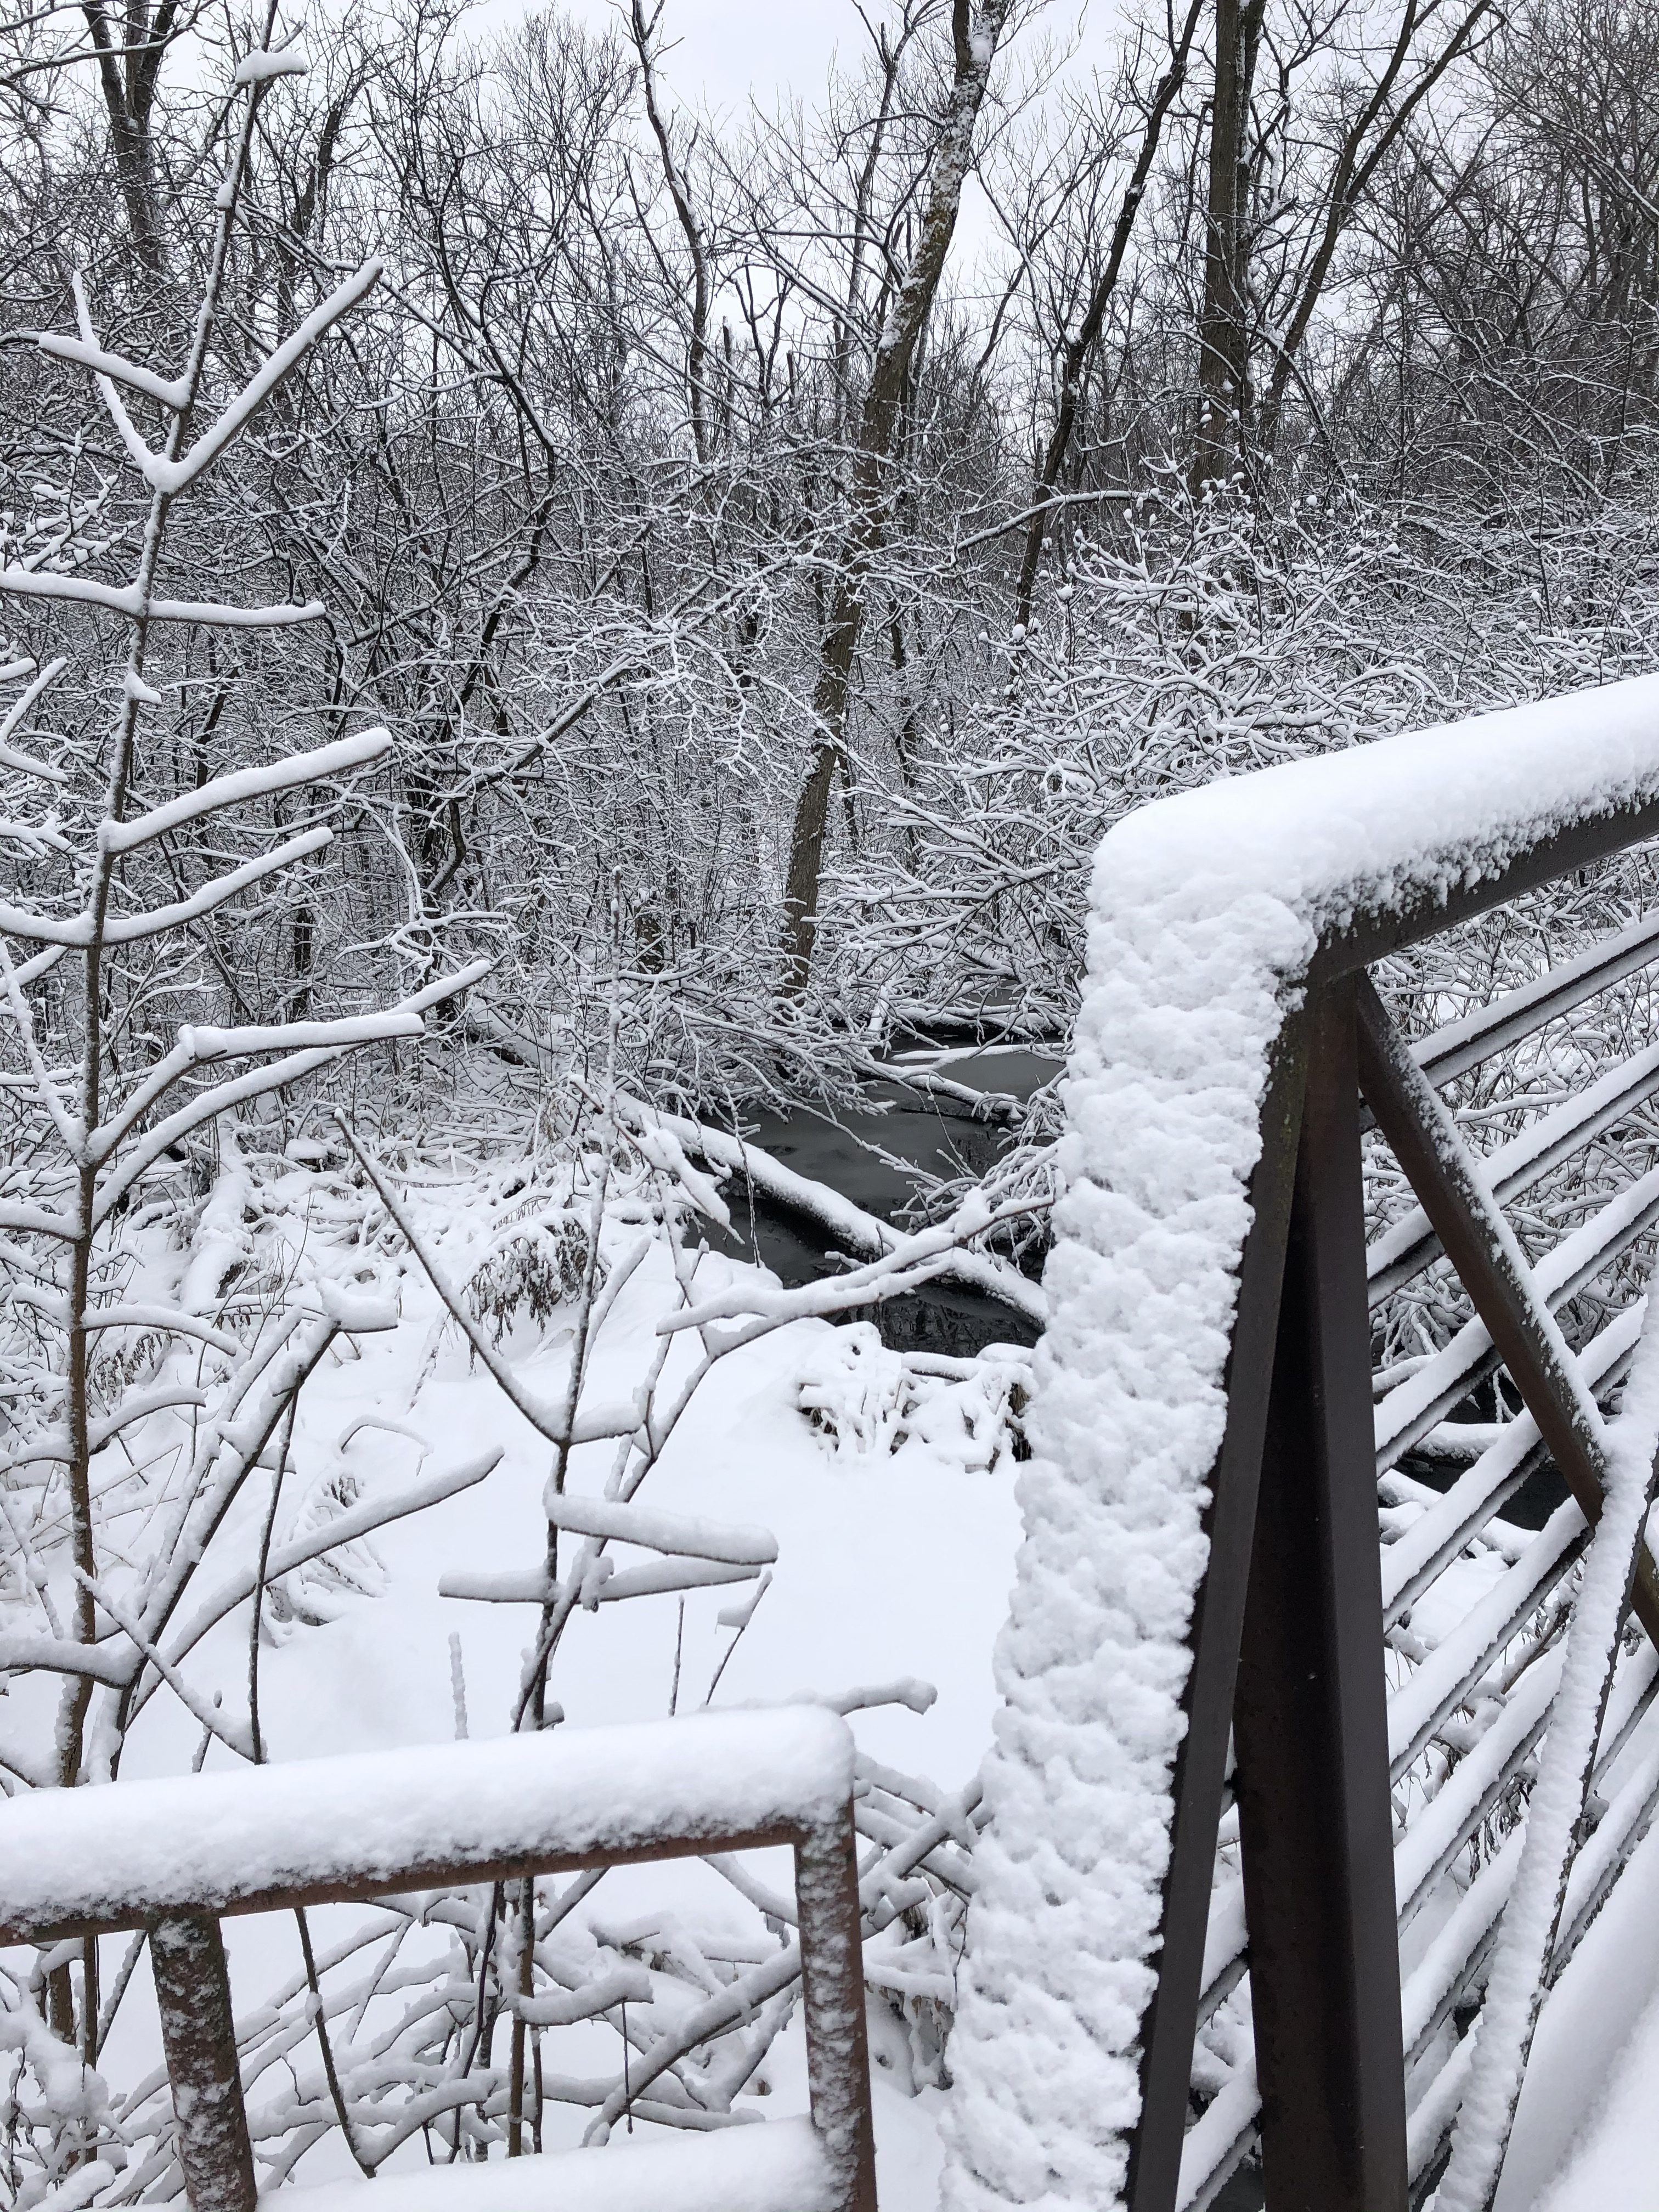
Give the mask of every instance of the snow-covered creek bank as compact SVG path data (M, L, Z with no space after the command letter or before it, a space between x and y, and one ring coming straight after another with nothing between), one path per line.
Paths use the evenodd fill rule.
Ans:
M993 1643L1006 1611L1019 1528L1005 1395L950 1363L908 1362L868 1327L801 1317L736 1349L710 1370L651 1474L641 1501L659 1513L771 1531L778 1551L764 1590L699 1588L576 1612L548 1686L573 1729L811 1695L848 1704L861 1752L891 1779L913 1776L943 1802L971 1784L991 1734ZM301 1397L277 1518L277 1551L298 1528L398 1496L459 1464L500 1453L483 1479L282 1580L267 1597L258 1652L260 1714L269 1757L279 1761L505 1732L538 1614L534 1605L445 1596L442 1586L501 1581L542 1559L550 1449L475 1358L421 1270L410 1264L398 1276L398 1327L341 1341ZM932 2207L938 2163L937 2027L960 1945L958 1921L900 1923L871 1944L884 2203ZM572 1972L647 1955L662 1928L652 2003L630 2008L636 2024L694 1996L700 1970L684 1960L740 1960L776 1942L762 1911L711 1870L695 1863L614 1871L569 1917ZM457 1281L496 1249L514 1204L513 1169L459 1163L410 1177L412 1219ZM671 1244L659 1236L623 1285L597 1339L583 1402L626 1402L662 1348L658 1324L682 1301ZM292 1989L299 1960L292 1920L280 1915L228 1928L239 2014ZM252 1644L246 1603L196 1647L191 1675L229 1713L245 1705ZM568 1313L513 1320L501 1346L525 1386L551 1395L571 1356ZM201 1735L185 1710L157 1699L128 1746L124 1775L187 1771ZM155 2019L142 1968L103 2059L111 2085L128 2089L153 2066ZM805 2108L799 2021L766 2054L737 2112ZM617 2064L614 2024L599 2018L548 2038L548 2076L579 2082ZM314 2054L295 2049L304 2097L268 2063L249 2090L256 2136L315 2101ZM770 1278L714 1252L698 1265L697 1293L765 1301ZM228 1554L256 1553L270 1493L266 1478L215 1540ZM602 1492L617 1445L600 1440L574 1448L568 1486ZM545 2147L579 2142L591 2112L553 2093L544 2110ZM350 2164L337 2129L303 2153L296 2179L348 2174ZM348 1941L365 1915L343 1906L312 1915L319 1955ZM752 1861L757 1878L787 1893L787 1859ZM691 1338L670 1352L666 1385L695 1366ZM446 1972L435 1934L425 1941L428 1982L441 1990ZM392 2154L394 2165L428 2155L419 2130ZM398 2013L376 1998L368 2017L390 2035ZM341 2062L373 2072L363 2036ZM615 1261L631 1234L625 1221L607 1233ZM16 1687L9 1719L38 1687ZM207 1768L234 1763L216 1742Z
M913 1053L898 1063L911 1082L872 1080L867 1105L829 1115L805 1108L745 1116L753 1142L781 1166L881 1220L900 1225L927 1177L983 1176L1011 1141L1006 1106L1024 1103L1060 1070L1063 1048L1055 1046L976 1047ZM956 1282L934 1282L872 1310L872 1318L889 1346L970 1357L997 1341L1030 1346L1040 1332L1031 1316ZM814 1280L833 1265L836 1236L807 1212L747 1187L739 1176L726 1187L733 1227L726 1249L757 1260L790 1286Z

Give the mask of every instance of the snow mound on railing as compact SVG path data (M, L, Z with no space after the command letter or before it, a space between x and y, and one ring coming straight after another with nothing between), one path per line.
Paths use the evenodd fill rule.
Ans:
M1365 913L1436 902L1504 872L1530 846L1576 823L1659 795L1659 678L1647 678L1218 783L1149 806L1115 825L1102 844L1092 884L1089 973L1067 1084L1063 1200L1045 1281L1052 1306L1027 1424L1035 1452L1019 1486L1026 1534L996 1665L1002 1705L984 1775L993 1823L979 1847L966 1984L954 2033L945 2203L955 2212L1118 2205L1139 2103L1139 2025L1153 1987L1192 1607L1205 1568L1206 1485L1224 1426L1224 1379L1270 1053L1322 935Z

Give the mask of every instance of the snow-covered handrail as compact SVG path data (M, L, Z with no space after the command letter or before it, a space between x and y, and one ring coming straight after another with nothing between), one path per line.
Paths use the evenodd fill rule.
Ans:
M640 2166L578 2154L489 2169L506 2179L438 2192L458 2212L507 2212L553 2201L586 2212L876 2212L861 1954L853 1739L843 1718L820 1705L803 1705L621 1728L544 1733L80 1790L37 1791L0 1807L0 1943L146 1929L178 2122L179 2155L191 2212L255 2212L256 2194L220 1918L224 1916L660 1858L785 1844L793 1849L799 1942L779 1947L769 1995L802 1985L811 2124L787 2123L757 2150L678 2145ZM431 2185L386 2178L373 2200L425 2212Z
M594 1864L790 1841L834 1825L852 1796L854 1746L845 1722L821 1709L805 1706L770 1713L719 1715L621 1729L580 1729L324 1759L91 1790L34 1792L0 1808L0 1942L35 1942L71 1933L111 1932L187 1909L226 1915L362 1897L392 1889L452 1886Z
M1304 1456L1370 1462L1362 1224L1355 1318L1320 1342L1321 1322L1350 1296L1359 1182L1354 1012L1369 963L1659 830L1659 678L1649 678L1262 771L1151 805L1110 830L1095 866L1087 980L1067 1087L1064 1197L1045 1280L1051 1311L1027 1422L1035 1455L1020 1478L1026 1537L996 1668L1004 1705L985 1778L992 1823L979 1848L966 1991L954 2034L945 2205L957 2212L1019 2205L1160 2212L1194 2199L1181 2166L1188 2080L1275 1346L1302 1329L1310 1401L1337 1378L1364 1403L1317 1432ZM1369 2127L1368 2203L1395 2201L1378 2178L1392 2159L1404 2191L1405 2121L1399 2076L1345 2080L1368 2110L1321 2117L1311 2135ZM1380 1610L1341 1724L1376 1738L1382 1875L1389 1852ZM1571 1379L1549 1372L1548 1313L1498 1271L1549 1395L1571 1400ZM1300 1900L1310 1924L1353 1905L1334 1872L1329 1891ZM1372 1494L1357 1473L1347 1501L1376 1559ZM1334 1697L1350 1692L1341 1620L1331 1629ZM1564 1427L1546 1439L1561 1464L1595 1443ZM1382 1984L1396 1970L1390 1893ZM1254 2081L1242 2085L1243 2124L1255 2112ZM1269 2002L1256 1987L1257 2047Z

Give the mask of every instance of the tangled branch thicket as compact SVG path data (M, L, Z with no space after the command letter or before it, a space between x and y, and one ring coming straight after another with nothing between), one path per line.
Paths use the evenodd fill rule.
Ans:
M304 39L274 0L61 0L0 23L0 1492L6 1788L107 1781L147 1711L180 1705L215 1756L261 1757L258 1651L374 1573L373 1531L482 1479L476 1460L366 1498L344 1458L289 1474L301 1387L394 1313L398 1268L425 1265L450 1331L565 1468L582 1417L630 1498L714 1362L786 1321L914 1288L969 1243L1030 1255L1053 1187L1054 1098L1040 1091L986 1188L939 1190L940 1216L843 1285L769 1297L700 1281L695 1225L722 1206L671 1128L851 1091L915 1034L1065 1037L1081 972L1086 875L1103 829L1133 805L1200 780L1650 667L1659 619L1659 82L1650 13L1621 0L1224 0L1074 25L1033 0L901 0L865 10L824 85L720 119L678 95L673 0L636 0L603 29L555 5L485 41L449 0L315 9ZM665 1921L597 1938L552 1885L383 1912L277 1991L244 2041L261 2153L277 2178L331 2132L373 2166L416 2131L453 2157L526 2145L550 2102L713 2125L763 2069L792 2005L787 1905L726 1868L753 1911L754 1942L722 1953ZM0 2046L17 2053L0 2170L19 2206L120 2151L112 2202L168 2192L175 2178L160 2076L106 2096L95 2072L134 1967L103 1987L95 1943L45 1954L0 2011ZM891 2064L913 2085L941 2081L976 1801L867 1765L866 1925ZM981 1468L1013 1446L1014 1370L902 1360L849 1331L801 1401L838 1450L948 1425ZM1396 979L1442 1018L1538 970L1647 902L1642 855L1418 957ZM1456 1103L1483 1145L1499 1146L1650 1025L1642 975ZM548 1719L568 1631L623 1595L702 1587L672 1553L625 1585L594 1540L561 1571L556 1508L514 1726ZM591 1350L647 1276L671 1316L621 1427L581 1411ZM1446 1340L1466 1310L1442 1270L1380 1311L1380 1352L1395 1365ZM215 1704L185 1662L239 1605L252 1612L246 1717ZM1641 1106L1593 1156L1595 1188L1651 1168L1652 1108ZM408 1193L448 1159L484 1226L430 1225ZM562 1401L527 1395L518 1336L571 1346ZM1594 1192L1541 1178L1527 1218L1554 1235ZM544 2039L602 2032L598 2071L556 2073Z
M191 639L169 672L167 780L189 780L284 733L385 722L396 762L349 815L338 895L268 916L257 961L222 946L215 984L257 1012L343 1006L368 974L484 951L500 964L453 1037L589 1066L613 1035L635 1087L699 1106L823 1081L840 1036L967 1013L1049 1029L1064 1022L1078 969L1079 871L1121 810L1182 781L1646 665L1653 604L1656 218L1626 149L1654 137L1641 11L1560 0L1515 14L1255 6L1249 55L1218 54L1205 15L1065 52L1040 10L997 12L966 183L949 170L952 10L909 0L816 100L720 125L676 101L661 10L597 32L554 9L489 46L441 7L343 15L264 102L209 374L227 389L371 253L387 269L342 344L309 352L221 468L198 514L198 558L255 598L325 599L326 619L281 640L234 631ZM205 82L239 35L233 13L140 12L125 60L97 7L31 15L5 54L3 558L15 568L104 574L143 533L143 495L79 370L16 340L74 324L76 270L112 350L173 360L206 247L196 219L225 125ZM1236 222L1249 280L1231 310L1205 260L1216 72L1249 66ZM8 603L12 650L48 659L98 620L41 600ZM1230 311L1243 376L1216 438L1200 372ZM71 684L46 709L66 735L98 708ZM895 315L927 289L915 346L894 366ZM1593 64L1605 96L1568 115L1562 90ZM793 972L809 891L811 972Z

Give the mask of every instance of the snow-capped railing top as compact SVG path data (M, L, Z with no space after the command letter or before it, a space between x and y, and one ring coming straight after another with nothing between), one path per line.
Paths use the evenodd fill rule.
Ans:
M572 1730L332 1758L90 1790L33 1792L0 1808L0 1942L34 1942L57 1934L118 1929L185 1909L222 1914L260 1911L272 1903L360 1898L389 1884L416 1887L589 1863L793 1840L842 1820L853 1788L853 1741L844 1720L823 1709L804 1706L610 1729Z
M1294 977L1326 939L1331 960L1352 966L1571 866L1577 855L1557 843L1588 833L1587 857L1627 842L1641 825L1616 823L1659 801L1659 677L1646 677L1220 781L1141 809L1114 826L1100 849L1091 898L1095 929L1142 944L1176 918L1202 927L1211 949L1203 968L1223 983L1265 961L1277 977ZM1092 946L1086 1004L1113 984L1119 962Z
M494 2163L483 2186L463 2178L455 2202L473 2212L513 2212L546 2201L596 2212L635 2212L645 2204L709 2212L876 2212L861 1972L853 1738L843 1719L824 1708L795 1705L617 1728L566 1730L73 1790L38 1791L0 1807L0 1942L43 1942L59 1935L145 1929L177 2120L179 2160L191 2212L253 2212L258 2197L220 1916L693 1854L787 1844L794 1850L796 1940L779 1945L761 1998L801 1985L811 2121L736 2131L762 2140L749 2149L693 2137L617 2178L617 2162L578 2154L532 2160L538 2177L527 2184L515 2162ZM586 2141L599 2144L653 2081L755 1996L713 1996L640 2060L589 2125ZM411 2212L434 2203L426 2174L380 2180L375 2196Z
M969 1987L955 2033L948 2207L1106 2207L1120 2203L1140 2102L1139 2039L1154 1989L1193 1613L1209 1549L1203 1518L1228 1413L1224 1382L1275 1043L1307 984L1334 976L1659 829L1659 679L1650 678L1270 769L1167 799L1125 819L1103 841L1093 881L1089 972L1068 1085L1065 1197L1046 1279L1052 1314L1028 1424L1035 1451L1020 1485L1027 1537L996 1665L1004 1702L986 1781L993 1820L980 1852Z

